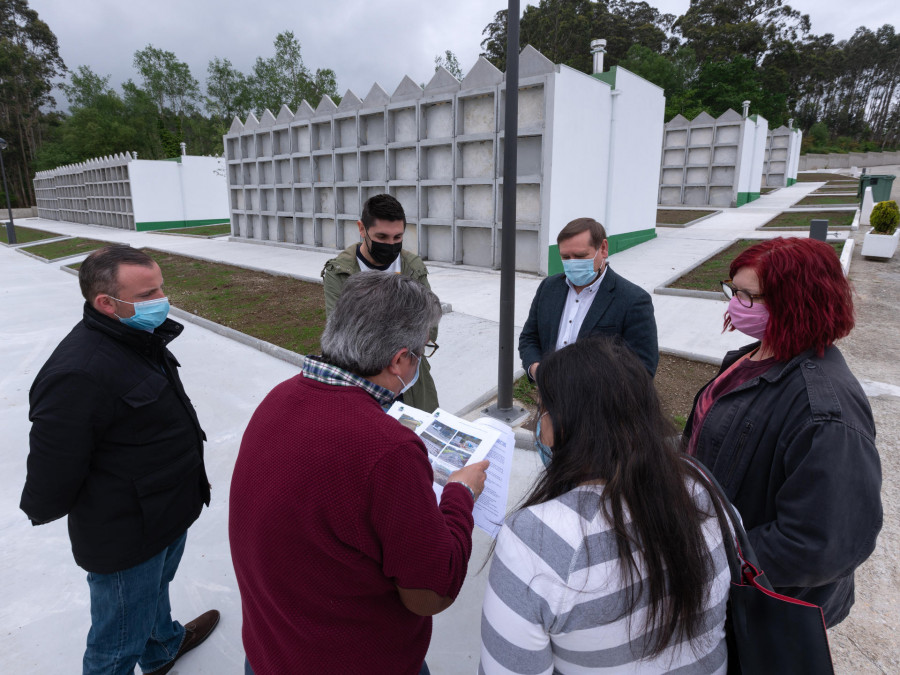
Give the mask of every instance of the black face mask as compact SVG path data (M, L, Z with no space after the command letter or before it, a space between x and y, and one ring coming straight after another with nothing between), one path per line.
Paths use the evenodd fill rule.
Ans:
M392 244L388 244L380 242L376 242L367 237L367 245L370 254L375 263L380 266L384 266L392 264L398 257L402 249L402 241Z

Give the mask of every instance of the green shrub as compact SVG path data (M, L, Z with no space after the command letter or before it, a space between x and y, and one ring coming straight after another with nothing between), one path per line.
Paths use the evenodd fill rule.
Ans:
M900 222L900 210L895 200L878 202L874 207L870 217L870 223L876 233L888 235L892 235Z

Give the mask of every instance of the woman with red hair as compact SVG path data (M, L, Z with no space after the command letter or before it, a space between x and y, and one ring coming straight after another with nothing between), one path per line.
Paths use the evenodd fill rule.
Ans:
M854 600L854 571L872 552L882 524L880 459L875 444L875 425L867 398L834 342L848 334L854 325L851 290L832 246L812 239L776 238L754 245L737 256L730 266L731 278L721 283L729 302L723 326L755 338L753 343L725 355L720 373L698 393L683 435L688 452L707 464L741 514L759 562L777 592L821 606L829 628L847 617Z

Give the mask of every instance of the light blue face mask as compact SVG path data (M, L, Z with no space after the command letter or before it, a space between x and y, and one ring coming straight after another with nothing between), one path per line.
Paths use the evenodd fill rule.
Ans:
M123 324L136 329L151 332L161 325L166 319L169 311L170 305L167 297L134 303L117 299L112 296L117 302L133 305L135 313L132 317L121 318L116 315Z
M552 449L541 441L541 422L543 415L538 420L535 431L535 444L539 452L539 455L544 466L546 467L549 465L552 455Z
M562 261L565 274L571 283L576 286L588 286L598 273L594 268L594 264L595 254L594 258L588 259L571 259Z
M408 384L404 383L403 379L398 375L397 376L401 382L402 386L401 390L398 394L398 396L402 395L412 387L416 382L418 380L421 361L420 357L410 350L409 354L413 356L417 359L417 364L416 371L414 376Z

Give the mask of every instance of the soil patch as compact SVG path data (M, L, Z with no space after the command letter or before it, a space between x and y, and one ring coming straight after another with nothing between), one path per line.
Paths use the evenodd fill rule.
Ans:
M656 375L654 381L663 410L679 431L683 429L693 404L694 397L699 390L718 373L719 367L714 365L661 353ZM532 412L531 418L522 426L526 429L533 431L536 424L535 414L538 400L536 386L523 376L514 384L513 397Z
M53 238L60 236L58 234L41 230L14 225L17 242L19 244ZM0 242L8 244L9 242L5 225L0 225Z
M854 205L858 203L857 197L848 195L820 195L810 195L796 202L793 206L808 206L831 205Z
M760 193L763 195L768 194L777 190L781 188L777 187L761 187Z
M25 248L26 251L47 260L54 260L80 254L85 254L108 245L109 242L75 237L73 238L45 244L39 244Z
M675 225L685 224L716 212L711 210L695 210L657 209L656 223L661 226L666 224Z
M784 212L766 223L763 227L768 228L797 229L809 229L811 220L816 219L828 219L830 228L850 227L856 211L822 211L815 212L810 211L798 212Z
M165 281L165 290L172 304L183 310L300 354L319 353L319 342L325 323L324 294L323 286L286 277L277 276L219 263L208 262L155 250L146 249L147 253L159 264Z

